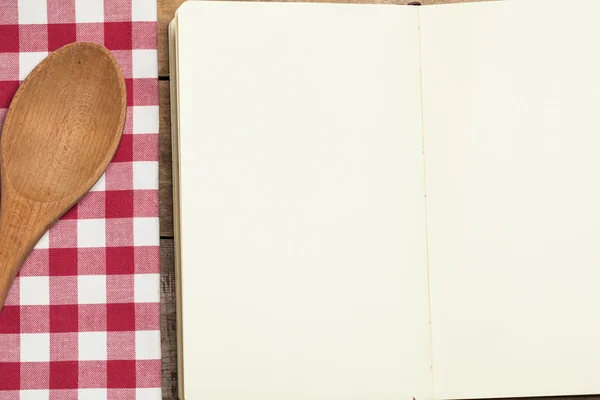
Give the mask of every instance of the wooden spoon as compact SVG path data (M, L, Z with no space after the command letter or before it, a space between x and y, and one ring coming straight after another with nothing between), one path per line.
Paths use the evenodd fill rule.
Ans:
M13 99L7 114L0 139L0 176L2 184L0 199L0 308L4 303L7 293L21 266L33 248L49 227L76 203L99 179L113 157L121 137L126 113L126 90L122 72L113 56L101 45L89 43L74 43L61 48L51 54L34 69L22 84Z

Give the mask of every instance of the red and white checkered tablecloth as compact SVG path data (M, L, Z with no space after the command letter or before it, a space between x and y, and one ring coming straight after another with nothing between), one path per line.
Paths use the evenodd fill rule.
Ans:
M125 74L128 99L127 120L119 149L105 174L84 199L55 224L37 245L21 270L0 313L0 400L19 399L96 399L153 400L161 398L161 365L159 316L158 131L158 105L156 0L0 0L0 126L11 100L20 83L49 52L74 41L100 42L113 52Z

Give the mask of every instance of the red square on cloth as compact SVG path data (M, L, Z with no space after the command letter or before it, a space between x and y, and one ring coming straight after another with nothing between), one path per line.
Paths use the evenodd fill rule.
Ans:
M0 333L20 333L20 306L4 306L0 315Z
M78 361L57 361L50 363L50 389L72 389L78 387Z
M134 194L133 190L123 190L119 191L106 191L106 218L120 218L129 217L133 215L133 198Z
M68 44L76 41L76 24L49 24L48 27L48 47L49 51L53 51L58 49Z
M19 25L0 25L0 38L3 38L0 41L0 52L8 53L15 52L19 52Z
M107 304L107 331L135 331L135 311L133 303L125 303L121 304Z
M19 81L15 80L9 81L0 81L0 108L8 108L19 86ZM1 36L1 31L0 34Z
M78 204L76 204L70 208L63 216L62 218L63 220L70 219L77 219L78 211Z
M113 162L129 162L133 161L133 135L123 135L120 142L119 146L113 159Z
M73 275L77 275L78 257L78 252L76 248L51 248L49 251L49 275L52 276Z
M128 107L134 106L134 90L133 79L131 78L126 78L125 81L126 88L127 104Z
M105 46L110 50L132 50L132 22L105 22L104 27L104 34Z
M0 390L16 390L20 389L20 364L15 362L0 362L0 375L3 379L0 379Z
M106 274L111 275L115 275L134 274L134 247L107 247L106 250L107 267Z
M50 332L78 332L78 305L50 305Z
M107 388L136 388L136 362L132 360L109 360L107 363Z

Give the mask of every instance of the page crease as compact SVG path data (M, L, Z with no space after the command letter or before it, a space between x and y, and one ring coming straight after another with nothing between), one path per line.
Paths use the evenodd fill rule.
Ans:
M429 326L429 348L431 375L431 388L432 398L435 399L434 386L433 354L432 335L431 308L431 293L430 282L429 259L428 226L427 199L426 171L425 152L425 140L423 94L422 58L421 37L421 30L420 11L420 6L417 10L418 30L419 67L420 91L421 122L423 165L423 181L425 209L424 217L425 221L425 260L427 280L427 287Z

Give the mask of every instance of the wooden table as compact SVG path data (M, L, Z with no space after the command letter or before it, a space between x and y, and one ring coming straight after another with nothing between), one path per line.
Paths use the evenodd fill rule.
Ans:
M176 10L185 0L158 0L158 56L160 103L160 140L159 177L161 257L161 316L162 374L163 399L177 400L177 363L175 287L174 259L173 250L173 225L171 157L170 107L169 94L168 43L167 27ZM330 0L327 2L381 3L406 5L415 0ZM419 0L422 5L445 3L467 2L480 0ZM315 0L319 2L324 0Z

